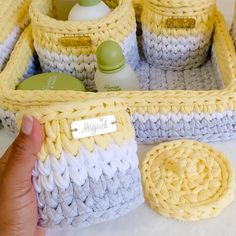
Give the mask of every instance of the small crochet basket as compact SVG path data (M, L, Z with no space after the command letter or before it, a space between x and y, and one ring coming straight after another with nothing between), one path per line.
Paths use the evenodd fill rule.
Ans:
M29 16L28 11L31 0L9 0L5 1L0 1L0 27L1 31L0 36L0 72L2 71L6 64L15 45L15 44L20 36L21 33L29 22Z
M143 10L141 19L143 32L143 47L145 56L147 60L151 65L167 70L171 69L178 70L182 70L188 68L200 67L206 60L210 49L215 20L215 0L148 0L142 1L143 5Z
M55 19L56 15L52 0L33 0L33 2L30 10L35 48L39 57L40 63L43 70L47 72L58 71L71 74L83 81L88 90L95 90L94 76L96 69L96 50L100 43L106 40L113 40L118 42L122 47L128 63L134 68L138 65L139 59L136 36L136 27L135 14L131 0L114 0L104 1L109 7L113 9L109 15L94 23L86 22L61 21Z
M31 27L28 27L22 35L5 69L0 76L0 116L5 127L9 127L12 131L16 131L15 116L18 112L32 108L36 109L43 106L52 105L59 102L82 101L90 99L117 97L124 99L131 112L131 119L136 132L136 140L140 143L158 143L163 141L184 138L205 141L221 141L236 138L236 73L235 69L236 65L236 56L232 38L230 36L222 15L217 12L211 50L211 55L207 63L196 69L181 71L168 71L152 68L149 64L142 62L136 71L139 77L142 85L142 91L126 91L99 93L68 91L26 91L14 90L20 81L28 77L36 72L37 64L35 58L35 51L32 36Z
M74 226L85 227L117 218L129 212L133 209L142 204L144 200L142 190L141 179L137 154L137 144L135 140L135 135L125 103L119 99L112 98L108 99L100 99L61 104L57 104L39 109L34 109L23 112L18 116L20 121L23 114L32 115L39 120L43 128L45 134L42 148L38 156L38 160L33 171L33 182L37 196L39 211L39 220L41 225L45 227L50 227L63 226L61 227ZM112 133L99 135L75 140L72 134L71 122L92 119L107 116L113 115L116 119L117 131ZM85 128L89 128L89 123Z

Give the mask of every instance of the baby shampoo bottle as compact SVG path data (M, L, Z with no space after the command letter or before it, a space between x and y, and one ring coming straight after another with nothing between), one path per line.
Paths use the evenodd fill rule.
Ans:
M98 91L106 91L135 90L139 90L139 82L137 77L135 73L127 63L126 65L126 60L124 56L121 48L117 42L111 41L105 41L98 47L97 52L97 66L98 68L95 74L95 81L96 87Z
M72 9L69 14L68 20L71 21L84 21L99 20L107 15L112 11L110 9L103 1L99 0L78 0L78 2Z

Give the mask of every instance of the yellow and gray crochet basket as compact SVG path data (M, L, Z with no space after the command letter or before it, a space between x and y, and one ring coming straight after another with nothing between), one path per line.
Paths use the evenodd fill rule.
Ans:
M138 65L139 59L136 36L136 28L135 13L130 0L105 0L106 4L113 9L112 13L97 22L79 22L55 20L56 11L52 0L34 0L31 6L30 12L32 23L34 41L34 45L39 57L40 63L43 71L57 71L71 74L82 80L86 87L90 91L95 89L94 76L96 69L96 49L104 40L113 40L118 42L121 46L128 63L130 65L134 68Z
M66 92L62 91L19 91L15 90L17 84L22 80L34 74L39 73L41 69L37 60L37 42L33 41L32 31L44 34L48 26L48 21L54 22L57 27L60 27L62 23L49 17L42 13L41 4L45 5L46 12L49 12L48 5L51 1L45 0L41 1L35 0L31 8L32 10L31 15L39 17L38 22L45 22L40 27L35 19L32 27L27 28L18 43L7 66L0 76L0 86L1 90L0 97L0 116L5 126L15 130L15 114L26 109L39 107L49 105L60 102L65 102L92 99L97 99L101 97L119 97L124 99L128 106L131 112L131 117L136 133L136 139L141 143L156 143L166 140L170 140L182 138L187 138L206 141L214 141L231 139L236 137L236 110L235 106L236 90L235 71L236 57L232 39L229 34L228 30L223 17L219 12L216 12L214 18L214 28L211 47L211 52L208 56L207 60L203 65L193 69L187 69L182 71L164 70L156 68L149 64L144 60L140 60L136 72L139 78L141 91L126 91L102 93L87 93L71 91ZM130 10L131 1L119 0L119 6L112 13L117 16L124 13L120 11L120 7L125 9L133 14L133 10ZM141 10L140 1L135 1L137 9ZM54 32L54 26L52 23L52 32ZM137 15L140 15L140 11L137 11ZM55 60L50 60L53 64ZM111 1L106 4L112 4Z
M206 141L228 140L236 137L236 75L235 71L236 61L236 56L232 38L231 38L224 20L223 16L217 11L215 21L215 25L210 56L206 63L198 68L182 71L167 71L154 68L144 61L141 61L136 71L140 79L141 91L126 91L102 93L67 91L19 91L15 90L17 84L22 80L37 72L38 65L32 37L31 26L26 29L18 43L5 69L0 76L0 116L5 127L9 127L13 132L15 129L15 114L21 111L31 108L38 108L60 102L81 101L92 99L116 97L122 98L127 104L131 112L131 117L136 133L136 140L141 143L158 143L164 140L170 140L184 138Z
M188 68L198 67L206 61L211 44L212 35L214 27L215 11L215 0L144 0L143 3L143 10L141 19L143 35L143 47L145 56L148 62L152 65L167 70L171 69L180 70Z
M76 102L61 104L56 104L38 109L27 110L22 113L36 117L40 122L44 131L44 139L42 149L38 156L38 160L33 171L33 182L37 196L39 211L39 224L46 227L67 226L74 226L85 227L117 218L129 212L133 209L142 204L144 200L143 196L137 151L137 144L135 140L135 135L125 103L119 99L114 98L105 98L80 102ZM94 118L107 116L112 114L116 119L117 131L109 134L105 134L84 138L78 140L73 138L71 124L74 121L79 121Z
M0 72L2 71L6 64L15 45L22 31L29 23L29 16L28 11L31 0L1 0L0 3L0 27L1 31L0 36Z

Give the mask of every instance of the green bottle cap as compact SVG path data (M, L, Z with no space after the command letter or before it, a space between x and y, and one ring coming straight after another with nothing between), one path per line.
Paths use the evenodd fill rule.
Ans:
M89 6L93 6L98 4L102 1L100 0L78 0L78 4L81 6L86 6L84 7Z
M108 74L120 71L121 70L125 67L126 61L122 49L119 44L113 41L105 41L98 47L97 52L97 62L99 70L104 73Z
M55 73L45 73L36 75L24 80L18 85L16 89L19 90L68 90L81 91L85 91L85 88L82 82L78 79L70 75L61 73Z

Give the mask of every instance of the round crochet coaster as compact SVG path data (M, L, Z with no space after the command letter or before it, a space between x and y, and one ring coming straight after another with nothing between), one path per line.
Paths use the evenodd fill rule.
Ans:
M142 178L145 195L146 200L152 208L164 216L185 221L193 221L215 217L228 205L233 201L234 189L234 174L230 163L223 154L218 152L208 145L193 141L181 140L158 145L148 153L146 158L142 164Z

